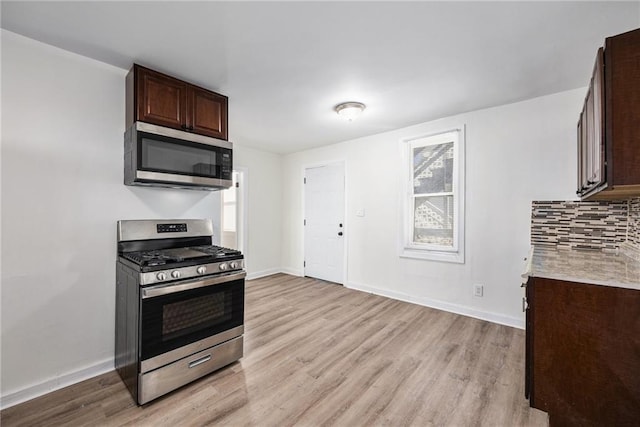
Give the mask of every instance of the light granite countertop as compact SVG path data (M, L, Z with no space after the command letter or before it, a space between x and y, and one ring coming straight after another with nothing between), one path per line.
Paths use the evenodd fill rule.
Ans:
M591 284L640 290L640 262L622 253L607 253L599 251L559 249L534 246L527 258L526 272L522 275L525 280L530 276Z

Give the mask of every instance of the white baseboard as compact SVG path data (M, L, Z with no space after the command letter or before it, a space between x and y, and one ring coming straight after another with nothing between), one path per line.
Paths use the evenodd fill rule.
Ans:
M483 320L520 329L525 329L524 319L503 315L498 313L482 311L465 306L432 299L424 297L419 297L384 289L377 288L351 281L347 283L346 287L402 301L416 304Z
M304 272L302 270L291 268L282 268L280 272L291 275L300 277L304 276Z
M251 280L260 278L283 272L282 271L282 269L278 268L271 268L273 269L268 269L260 271L249 273L247 274L246 279L247 280Z
M4 409L35 398L51 392L108 372L114 370L114 359L110 358L94 365L56 377L38 384L33 385L14 392L9 393L0 397L0 409Z
M300 277L304 275L302 271L296 269L290 268L273 268L269 269L260 271L247 274L246 280L251 280L260 278L280 273L282 273Z

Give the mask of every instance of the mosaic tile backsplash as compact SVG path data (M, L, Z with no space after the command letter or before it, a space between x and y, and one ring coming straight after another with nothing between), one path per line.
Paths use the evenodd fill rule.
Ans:
M640 198L636 198L629 201L629 209L628 226L627 243L634 248L640 252Z
M568 249L615 250L620 248L624 244L640 252L640 197L626 201L605 202L545 201L533 201L532 206L531 233L531 243L540 246L555 247Z

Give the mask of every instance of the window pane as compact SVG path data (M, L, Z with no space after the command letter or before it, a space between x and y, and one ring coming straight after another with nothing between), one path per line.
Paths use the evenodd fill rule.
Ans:
M413 186L414 194L425 193L434 193L449 192L453 191L452 187L453 177L453 165L454 145L452 141L446 143L413 148Z
M414 228L413 239L414 243L427 244L446 247L453 247L453 217L454 213L453 202L453 196L433 196L431 197L416 197L414 211Z

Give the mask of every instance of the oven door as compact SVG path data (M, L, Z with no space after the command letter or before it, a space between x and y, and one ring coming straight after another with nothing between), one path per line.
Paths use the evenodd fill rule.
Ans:
M191 133L138 122L132 132L132 166L136 169L133 174L134 184L157 184L214 189L219 188L229 188L232 184L232 146L230 142Z
M153 369L243 334L244 304L244 279L246 273L240 272L166 284L146 287L141 290L141 316L140 320L142 372Z

